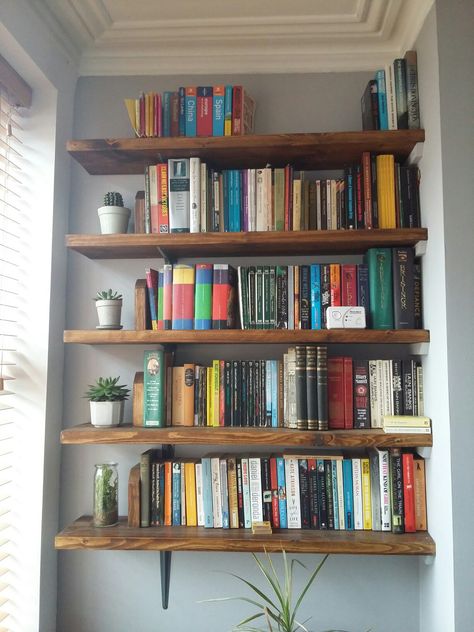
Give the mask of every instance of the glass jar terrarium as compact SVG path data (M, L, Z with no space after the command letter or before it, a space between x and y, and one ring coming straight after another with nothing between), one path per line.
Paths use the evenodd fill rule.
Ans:
M94 500L93 523L94 527L103 527L116 525L118 521L118 478L117 463L95 464L94 487Z

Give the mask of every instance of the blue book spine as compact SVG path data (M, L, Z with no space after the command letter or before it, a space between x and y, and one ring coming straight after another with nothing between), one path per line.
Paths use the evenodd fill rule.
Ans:
M378 70L376 73L375 78L377 82L377 89L379 112L379 122L381 130L389 130L388 121L387 105L386 96L385 70Z
M171 97L173 93L169 91L165 91L163 94L162 109L162 128L164 137L171 137Z
M369 277L368 268L367 264L359 264L357 267L357 281L358 285L357 289L358 295L357 293L358 300L357 305L365 308L366 320L367 326L370 326L369 320L370 314L370 302L369 281Z
M185 123L186 119L185 112L185 88L180 86L179 91L179 136L186 136L186 130Z
M235 232L241 232L241 177L240 170L234 170L233 189L233 197L234 219L234 228Z
M181 526L181 464L179 463L173 462L172 467L172 526Z
M186 137L195 137L197 133L197 104L196 89L191 89L187 88L185 95L185 133Z
M353 509L353 492L352 469L352 461L349 459L343 459L343 478L344 498L345 526L346 530L354 530Z
M310 294L311 316L311 329L322 329L321 306L321 293L320 270L320 264L312 264L310 267Z
M288 528L286 496L285 462L283 457L277 457L277 474L278 490L279 506L280 524L280 528Z
M213 528L213 520L212 497L212 488L211 465L211 460L207 457L201 458L202 468L202 489L203 497L204 519L204 526L207 528Z
M271 383L272 393L271 397L272 413L272 427L278 427L278 362L275 360L271 360Z
M225 94L215 94L216 90L214 88L213 101L213 136L224 136L224 118L225 98Z
M272 426L272 368L271 370L272 360L266 361L265 374L265 386L266 408L266 415L265 424L268 428Z
M220 484L221 494L222 516L222 527L226 529L230 529L229 514L228 484L227 473L227 463L225 459L220 459Z
M331 463L332 488L333 494L333 500L334 522L334 529L337 530L339 529L339 511L338 500L337 477L337 464L335 460L332 460Z
M235 182L234 184L235 176L235 170L229 170L228 185L229 214L229 232L236 232L235 211Z
M346 183L347 195L346 202L347 224L347 228L355 228L355 213L354 196L353 175L353 171L351 166L346 169Z
M229 194L230 190L230 186L229 182L230 178L230 171L225 169L222 173L223 177L223 202L224 232L227 232L231 231L230 216L230 211L229 207L230 203L230 198Z
M226 85L225 88L224 111L224 135L231 135L232 121L232 101L233 89L232 85Z

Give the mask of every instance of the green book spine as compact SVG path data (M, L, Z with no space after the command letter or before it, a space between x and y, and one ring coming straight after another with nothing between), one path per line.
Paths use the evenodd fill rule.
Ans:
M274 194L273 198L274 208L274 230L279 231L284 231L285 197L285 170L282 168L276 168L274 171Z
M247 268L240 265L238 269L239 291L239 298L241 305L240 313L241 321L241 329L249 329L249 303L248 280Z
M196 264L195 302L194 328L198 330L212 329L212 294L213 268L212 264Z
M144 426L164 427L166 425L165 406L165 368L164 353L162 350L144 351Z
M370 312L372 329L394 329L393 308L392 254L390 249L386 248L373 248L368 250L366 257L369 273Z
M256 329L264 329L263 321L264 317L263 310L263 266L256 266L255 285L256 316Z

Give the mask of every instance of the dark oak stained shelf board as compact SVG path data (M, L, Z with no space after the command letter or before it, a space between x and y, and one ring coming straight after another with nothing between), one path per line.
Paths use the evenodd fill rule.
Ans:
M206 445L253 445L284 446L346 448L381 447L432 447L432 435L424 434L388 434L376 429L366 430L301 431L284 428L250 428L184 427L155 428L126 425L108 428L97 428L88 423L65 429L61 433L61 443L71 445L110 444L183 444Z
M91 175L134 174L143 174L145 166L170 159L196 156L207 162L220 168L251 168L264 167L267 163L275 167L282 167L289 163L300 169L335 169L360 161L363 151L394 154L398 159L404 159L409 155L416 143L424 141L424 130L398 130L394 131L367 131L256 135L224 137L188 138L183 137L163 138L136 138L114 139L72 140L67 143L67 150Z
M66 246L91 259L134 259L167 256L170 260L185 257L215 257L291 255L346 254L362 254L372 247L414 246L419 242L428 240L428 232L426 228L405 229L344 230L333 230L285 232L213 233L181 234L164 234L66 235Z
M318 344L338 343L345 344L408 344L429 342L430 335L428 330L372 330L368 329L310 330L244 330L235 329L231 330L181 330L159 331L145 330L141 331L131 330L65 330L64 335L64 342L78 344L236 344L295 344L299 343Z
M91 527L91 516L83 516L61 531L55 538L55 549L116 550L191 551L260 552L266 550L270 552L311 553L382 555L434 555L436 551L435 543L427 531L408 534L397 534L367 531L347 531L285 530L277 531L270 535L253 535L250 530L240 529L206 529L202 527L167 527L133 528L127 527L126 518L121 518L119 524L113 527L99 528Z

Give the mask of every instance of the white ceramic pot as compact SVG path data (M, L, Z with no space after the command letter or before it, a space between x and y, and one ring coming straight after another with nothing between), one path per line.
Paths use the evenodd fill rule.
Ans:
M115 329L120 327L122 303L122 299L117 299L113 300L96 300L96 305L99 323L100 328L110 328Z
M129 220L131 212L129 208L117 206L101 206L98 210L101 232L103 234L120 234L127 233Z
M92 425L97 427L110 426L119 426L123 419L124 401L106 401L100 402L90 401L91 423Z

